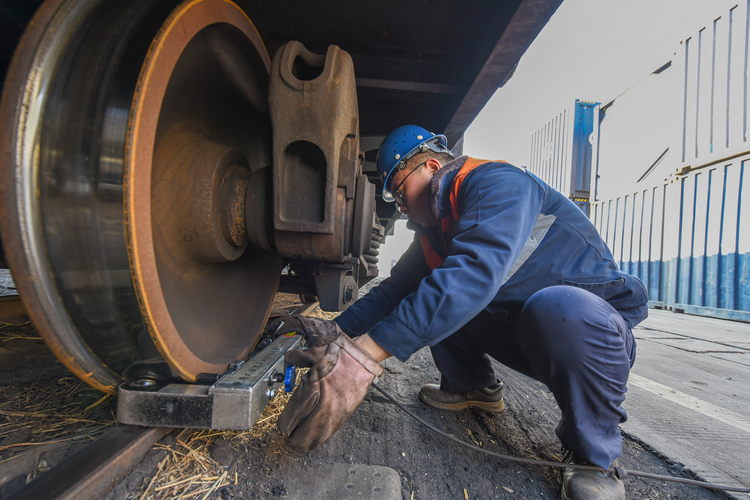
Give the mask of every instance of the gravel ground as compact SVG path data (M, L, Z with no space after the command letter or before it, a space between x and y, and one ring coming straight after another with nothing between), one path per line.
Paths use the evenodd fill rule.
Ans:
M218 489L212 498L231 499L283 498L298 488L300 479L309 474L323 475L337 464L356 464L385 466L394 469L401 478L401 496L402 500L425 499L491 499L496 498L557 499L560 483L559 472L550 468L524 465L500 460L454 444L417 423L376 391L371 390L360 407L342 429L317 449L306 455L297 455L285 446L284 437L273 427L267 435L236 443L229 439L222 439L210 444L211 456L233 477L236 471L237 482ZM561 452L554 430L558 414L553 398L543 385L499 366L496 371L506 384L506 410L498 415L470 409L457 412L440 411L424 406L415 399L421 384L438 381L438 374L428 349L417 352L406 364L391 359L385 362L386 372L380 385L412 411L435 426L463 440L500 453L549 460L559 460ZM722 498L702 488L630 478L625 482L629 499L712 499ZM682 471L681 466L659 458L640 445L626 437L622 461L625 468L673 476ZM167 454L163 449L154 449L129 477L119 485L106 500L136 497L127 495L150 481L158 465ZM163 444L168 446L175 443L175 433L165 438ZM342 490L341 498L348 498Z
M449 442L416 422L375 390L371 390L360 407L341 430L317 449L307 455L297 455L285 446L284 438L272 424L265 433L255 437L229 433L197 438L191 446L200 447L227 479L206 498L223 500L286 497L300 485L301 478L321 475L340 464L378 465L394 469L401 479L401 498L405 500L424 499L557 498L560 482L559 472L546 467L524 465L497 459ZM405 364L391 358L384 363L386 373L379 384L413 412L439 428L463 440L500 453L558 461L562 452L553 430L560 415L553 397L543 385L496 363L496 372L506 385L506 410L498 415L470 409L457 412L442 411L423 406L416 397L421 384L438 382L439 376L428 349L422 349ZM6 381L0 389L0 403L9 401L24 389L54 386L70 376L39 340L14 339L0 344L17 362L4 366L1 374ZM106 499L171 498L152 489L148 495L141 495L172 449L178 450L190 431L175 430L149 451L143 461L110 492ZM3 461L11 455L0 455L0 499L64 458L75 447L69 446L27 454L27 467L9 468L17 460ZM678 484L630 478L625 482L629 499L702 499L722 498L707 490ZM670 475L690 475L681 465L662 458L626 436L622 464L627 469ZM284 314L300 304L296 295L279 297L273 313ZM113 403L110 399L96 407L99 425L106 425ZM72 399L84 408L96 401L96 395L86 392ZM8 422L10 417L0 414L0 426ZM365 287L365 292L382 280L376 280ZM28 336L34 337L33 327L27 325ZM60 401L51 401L52 409L59 407Z
M560 473L550 468L503 461L457 445L434 433L412 419L372 388L362 404L343 428L317 449L306 455L297 455L285 446L283 437L274 426L263 436L239 441L225 438L210 444L211 454L237 482L218 489L212 498L230 499L283 498L300 489L300 483L311 475L323 475L339 464L352 464L386 466L395 470L401 478L401 498L405 500L426 499L489 499L494 498L557 499L560 485ZM429 349L424 348L403 364L394 358L384 361L385 373L379 384L406 407L437 427L459 438L495 452L547 460L560 460L561 449L553 430L560 415L553 397L546 386L495 363L496 372L506 385L506 410L498 415L472 409L454 412L432 409L418 402L417 393L422 384L438 382L439 373L434 365ZM707 490L684 485L631 478L625 481L629 499L710 499L723 498ZM690 475L681 465L659 457L626 435L621 464L628 469L667 475ZM107 499L113 500L149 481L166 452L154 449L142 463ZM360 297L381 282L381 277L362 287ZM174 434L165 438L165 443L174 443ZM340 498L349 498L343 490Z
M0 326L0 499L3 499L66 458L96 437L104 433L115 424L116 399L88 386L69 372L49 351L32 324Z

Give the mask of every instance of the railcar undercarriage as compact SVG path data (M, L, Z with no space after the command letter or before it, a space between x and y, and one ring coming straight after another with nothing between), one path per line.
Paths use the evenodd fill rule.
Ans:
M2 213L0 219L4 251L27 310L54 354L83 381L112 394L123 381L164 377L194 382L226 372L232 362L246 358L257 345L277 290L318 297L323 310L343 310L357 298L357 289L377 274L378 245L399 214L380 198L373 154L384 134L409 120L448 134L451 147L459 146L464 130L495 89L511 75L517 61L560 3L554 0L481 1L467 10L455 29L468 35L483 25L492 32L471 42L460 40L419 47L426 32L403 33L409 19L452 27L451 2L442 2L433 9L387 1L359 7L331 0L310 8L305 2L233 2L226 0L142 0L131 2L96 0L48 0L40 6L17 45L5 78L0 115ZM272 60L263 41L274 51Z

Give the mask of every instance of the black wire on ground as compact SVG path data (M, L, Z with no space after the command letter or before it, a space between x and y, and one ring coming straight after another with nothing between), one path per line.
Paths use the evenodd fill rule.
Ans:
M607 470L593 465L575 464L518 457L497 453L466 442L436 428L409 410L378 385L374 383L371 385L402 410L423 425L440 435L468 448L502 459L533 465L543 465L558 468L568 468L599 471ZM623 479L628 476L633 476L692 485L710 489L737 492L750 493L750 488L734 487L687 479L627 470L617 467L607 471L615 474L618 478Z

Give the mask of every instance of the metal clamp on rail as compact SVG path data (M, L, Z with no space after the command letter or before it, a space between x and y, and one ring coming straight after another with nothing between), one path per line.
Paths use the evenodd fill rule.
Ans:
M229 430L249 430L279 389L284 384L287 391L293 389L296 376L295 367L285 364L284 355L288 350L299 347L302 336L280 336L242 364L235 364L232 370L223 375L212 385L203 385L187 383L143 382L126 382L119 387L117 417L119 423L134 425L160 427L182 427Z

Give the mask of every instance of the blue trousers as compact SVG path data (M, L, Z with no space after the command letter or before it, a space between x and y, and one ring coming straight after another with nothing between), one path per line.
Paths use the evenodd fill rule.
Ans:
M573 286L554 286L537 291L524 305L517 322L509 323L504 317L484 311L452 335L431 348L434 360L442 375L441 391L460 392L494 385L496 377L488 355L505 365L547 385L553 394L562 413L556 432L564 447L577 452L595 465L607 468L622 452L622 440L617 425L626 421L627 415L621 405L625 398L628 375L635 358L635 342L632 333L620 314L606 301L588 291Z

